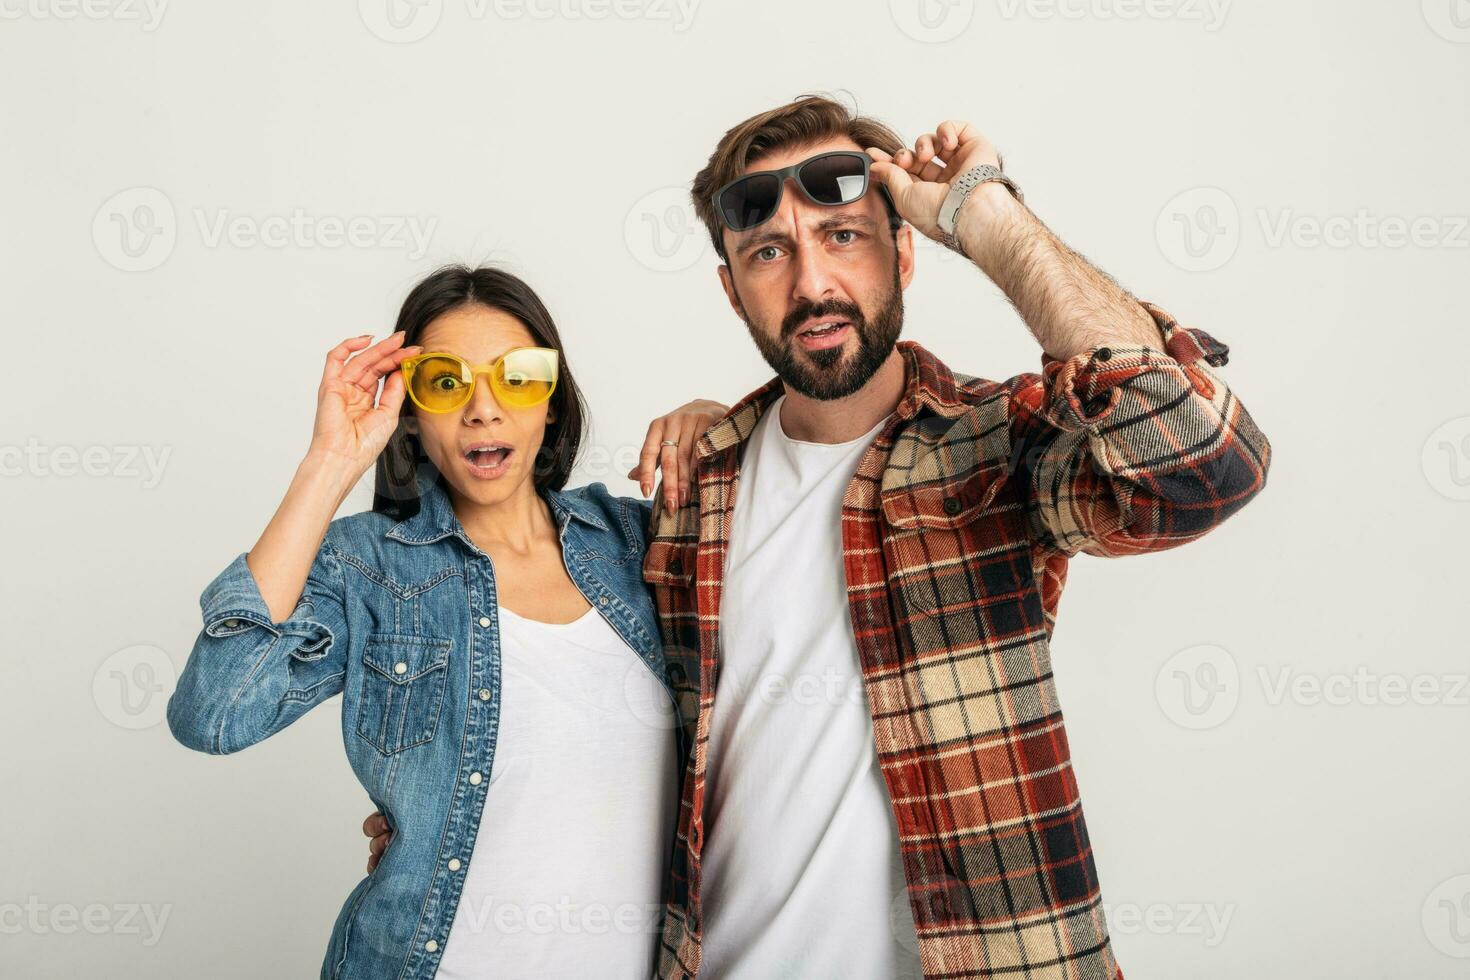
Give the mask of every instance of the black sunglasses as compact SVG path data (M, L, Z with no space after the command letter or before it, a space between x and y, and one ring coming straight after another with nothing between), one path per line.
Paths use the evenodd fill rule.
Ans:
M793 178L803 194L812 203L824 206L839 206L854 203L866 194L870 181L870 158L866 153L851 151L829 151L781 169L751 172L734 179L715 192L711 201L723 224L733 232L747 231L771 219L778 211L787 177ZM884 187L879 186L895 229L901 222Z

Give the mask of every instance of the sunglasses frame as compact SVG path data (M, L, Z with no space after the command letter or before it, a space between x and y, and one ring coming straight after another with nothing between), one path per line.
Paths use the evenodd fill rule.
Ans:
M496 401L504 407L515 409L530 408L548 401L557 388L560 374L560 352L554 348L535 346L522 346L509 349L492 362L473 365L459 355L447 351L423 352L400 361L399 370L403 376L406 393L414 405L424 411L436 414L445 414L460 410L472 400L481 374L488 374L493 392L496 386L494 379L495 373L508 357L521 352L534 351L550 355L555 372L545 396L524 405L508 404L497 397ZM413 375L418 366L427 359L436 357L449 358L461 364L461 381L468 372L469 384L466 389L467 395L452 407L441 409L431 408L422 404L413 393Z
M866 152L850 150L837 150L820 153L784 168L749 172L738 176L721 187L712 195L711 202L723 226L736 234L751 230L770 220L778 212L788 178L794 179L796 185L807 200L816 205L828 207L848 206L861 199L873 185L870 173L871 159ZM830 203L816 200L811 194L800 179L800 171L811 162L835 156L856 157L862 161L863 192L850 201ZM774 175L780 180L770 216L746 227L737 229L730 224L720 203L722 196L733 187L745 180L764 175ZM903 223L885 186L877 185L889 215L890 227L896 231Z

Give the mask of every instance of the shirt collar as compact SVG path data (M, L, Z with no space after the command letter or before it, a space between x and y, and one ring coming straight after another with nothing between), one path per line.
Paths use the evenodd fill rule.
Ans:
M894 411L901 420L908 421L926 410L947 418L957 418L969 409L969 404L962 399L955 375L943 362L916 341L898 341L896 346L903 359L905 376L904 391ZM696 447L696 455L702 459L743 443L754 429L756 421L784 390L784 383L777 376L740 401L701 437Z
M427 544L455 534L470 544L454 511L446 489L437 472L430 468L417 478L420 506L417 513L395 523L386 533L387 537L409 544ZM550 507L560 530L564 530L570 521L575 520L604 532L610 529L597 511L596 505L581 495L543 488L540 492Z

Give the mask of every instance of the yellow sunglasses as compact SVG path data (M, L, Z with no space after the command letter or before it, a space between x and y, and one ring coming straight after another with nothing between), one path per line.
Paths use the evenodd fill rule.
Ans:
M471 400L478 375L487 373L496 402L506 408L528 408L548 400L556 387L559 360L558 351L550 348L521 347L511 349L491 364L472 365L456 354L443 352L426 352L409 357L400 363L407 391L414 404L425 411L433 413L447 413L461 408Z

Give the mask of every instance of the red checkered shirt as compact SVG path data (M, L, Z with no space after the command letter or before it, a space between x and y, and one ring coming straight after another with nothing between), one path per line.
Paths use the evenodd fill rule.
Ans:
M1181 327L1165 310L1143 302L1163 331L1165 351L1141 346L1098 347L1063 361L1042 354L1043 371L996 382L955 374L918 343L900 341L906 385L893 417L864 454L842 500L843 557L850 611L882 774L893 810L925 977L1014 977L1029 980L1117 980L1122 977L1108 938L1099 886L1053 677L1048 644L1071 555L1118 556L1167 549L1202 536L1240 508L1263 487L1271 448L1241 403L1210 368L1225 365L1228 349L1201 330ZM782 391L774 379L739 403L699 441L696 488L689 505L671 511L656 502L643 575L655 593L671 681L679 697L685 766L657 977L697 977L702 923L700 892L709 728L720 668L717 654L722 582L743 448L760 415ZM841 922L812 922L812 930L842 928Z

